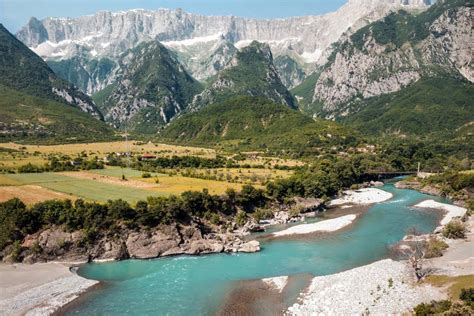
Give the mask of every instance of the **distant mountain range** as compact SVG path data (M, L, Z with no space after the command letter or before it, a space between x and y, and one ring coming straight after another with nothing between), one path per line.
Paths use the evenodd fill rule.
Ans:
M428 8L427 0L350 0L336 12L320 16L310 16L284 19L266 20L249 19L230 16L205 16L188 13L181 10L170 10L162 9L155 11L137 9L128 11L116 12L101 11L93 15L76 18L48 18L40 21L34 18L16 34L19 39L44 59L57 62L51 64L54 70L61 69L64 76L75 80L74 84L90 94L94 93L104 88L108 80L101 77L92 61L105 60L115 62L123 52L144 42L157 40L178 54L178 58L193 76L200 80L205 80L214 75L223 67L237 48L245 47L253 41L265 42L269 44L275 57L286 55L308 72L312 71L316 65L322 65L332 50L331 44L338 40L348 29L352 32L398 9L421 10ZM64 68L84 74L79 76L68 74ZM286 83L291 87L298 83L297 78Z
M454 133L458 128L469 133L474 114L472 99L474 73L472 65L472 4L470 0L438 1L431 6L427 1L365 0L351 0L336 12L322 16L294 18L279 20L256 20L231 17L205 17L176 10L105 12L74 19L32 19L16 36L45 59L49 66L9 34L9 41L16 44L29 63L22 64L24 70L4 84L8 88L40 97L71 104L121 130L137 134L156 135L189 143L209 141L230 141L232 137L251 138L256 146L269 146L269 142L312 144L310 128L334 136L324 126L342 130L340 140L349 139L347 131L338 124L321 120L335 120L369 134L421 135ZM299 122L290 138L284 125L286 116ZM34 84L25 85L28 69L41 69L33 79ZM11 62L5 57L0 70L8 76ZM271 109L281 116L277 121ZM206 130L214 136L204 137ZM251 116L261 118L258 124ZM317 119L314 125L305 122ZM91 99L78 89L91 95Z

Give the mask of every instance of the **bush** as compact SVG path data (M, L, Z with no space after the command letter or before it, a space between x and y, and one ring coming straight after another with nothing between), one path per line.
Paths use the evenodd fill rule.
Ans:
M146 172L142 174L142 178L151 178L151 174L147 172Z
M459 220L453 220L447 224L444 228L442 232L442 234L445 238L454 239L460 239L465 238L465 233L466 229L464 224Z
M474 288L469 288L467 289L463 288L462 290L461 288L461 293L459 297L465 304L471 306L469 307L474 308Z
M247 216L245 212L239 212L236 217L235 219L238 226L244 226L247 220Z
M424 303L417 305L414 309L414 314L417 316L430 316L435 314L439 314L448 311L451 307L452 303L448 300L443 300L441 301L432 301L431 303L427 304L428 303Z
M435 237L429 239L426 245L426 252L425 257L427 258L431 258L438 257L442 256L444 250L445 250L449 247L448 244L443 241L438 239Z

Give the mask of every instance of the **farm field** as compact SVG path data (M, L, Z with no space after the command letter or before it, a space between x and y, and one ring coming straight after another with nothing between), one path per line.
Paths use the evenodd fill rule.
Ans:
M94 155L94 154L101 155L112 152L126 152L128 151L136 153L147 152L156 154L162 156L171 156L175 155L179 156L188 155L192 155L210 158L214 158L216 154L214 150L210 149L195 147L179 146L163 144L142 143L131 141L127 142L123 141L116 141L114 142L82 143L73 144L51 145L26 145L14 143L0 143L0 148L4 148L25 151L29 153L38 152L42 154L56 154L75 155L84 152Z
M40 202L48 200L57 199L63 200L68 199L73 200L77 199L75 196L68 194L57 192L35 185L23 185L19 186L6 186L0 187L0 203L14 198L20 198L25 204L30 205Z
M201 176L208 177L214 179L214 178L221 181L229 181L241 183L245 183L257 185L258 184L263 184L271 180L286 178L292 175L295 172L291 171L274 169L258 168L221 168L217 169L201 169L193 170L191 171Z
M178 195L185 191L201 191L206 188L210 194L223 194L228 188L232 188L238 191L242 188L242 184L236 183L230 183L221 181L201 179L181 176L182 175L173 175L154 173L150 173L151 178L141 178L143 172L126 168L124 168L123 171L127 179L144 182L150 184L155 184L156 186L151 190L166 194L171 194ZM88 173L94 173L94 174L110 176L119 179L122 177L122 169L117 167L109 167L109 168L98 170L93 170Z
M104 202L108 200L123 199L133 204L139 200L143 200L150 196L160 196L167 195L156 191L148 190L123 186L108 184L93 180L77 178L55 173L42 173L30 174L4 174L0 179L23 185L34 185L58 192L93 201ZM0 192L9 188L10 187L0 187ZM9 183L0 182L1 186ZM21 199L23 196L17 196Z
M122 181L122 168L116 167L110 167L105 169L75 172L8 174L0 174L0 198L7 200L14 197L20 198L27 204L49 199L81 198L92 201L104 202L108 200L123 199L133 204L150 196L161 196L178 195L185 191L201 191L206 188L211 194L223 194L229 187L239 191L242 187L241 183L230 183L221 181L192 178L179 175L174 175L151 173L151 178L145 179L141 177L143 172L126 168L123 169L127 181ZM44 193L42 198L40 192Z

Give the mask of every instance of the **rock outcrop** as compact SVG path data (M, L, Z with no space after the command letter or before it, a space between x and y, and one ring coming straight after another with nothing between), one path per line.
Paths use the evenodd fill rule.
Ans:
M198 224L183 225L175 224L171 225L161 225L155 228L132 230L122 227L119 232L112 235L99 235L92 242L82 231L66 232L59 227L49 228L33 235L28 235L21 244L22 252L20 257L25 262L31 263L45 261L60 261L75 262L120 260L132 258L141 259L147 259L178 255L197 255L226 252L255 252L260 251L260 243L256 241L244 241L238 233L220 233L208 232L208 228L204 229ZM4 261L11 260L10 256L5 256Z

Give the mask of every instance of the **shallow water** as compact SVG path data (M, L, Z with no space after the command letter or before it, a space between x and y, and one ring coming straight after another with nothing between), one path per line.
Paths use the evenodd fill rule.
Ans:
M67 314L90 315L122 315L132 313L142 315L200 315L213 314L217 309L232 286L233 281L305 273L316 275L327 275L367 264L389 256L389 247L402 239L411 227L423 232L430 232L438 225L439 213L410 208L421 200L430 199L448 203L445 199L429 196L415 191L397 189L391 184L386 184L382 189L392 193L393 198L385 202L374 205L355 222L349 229L324 237L314 237L298 240L268 241L262 242L262 251L254 254L220 254L196 257L177 257L142 261L136 260L97 264L86 264L79 269L79 275L89 278L104 281L104 286L91 292L79 303L67 310Z

